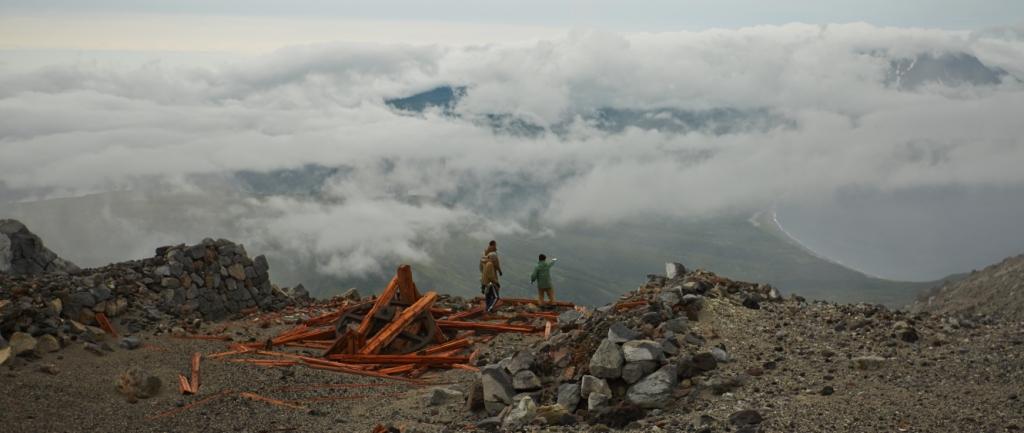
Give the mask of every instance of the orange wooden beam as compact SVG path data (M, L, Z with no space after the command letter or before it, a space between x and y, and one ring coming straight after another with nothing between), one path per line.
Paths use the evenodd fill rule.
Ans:
M192 357L191 368L191 379L189 383L191 390L193 394L197 394L199 390L200 384L200 364L202 355L198 352L195 352Z
M412 303L418 300L420 296L418 292L414 280L413 282L411 267L407 263L399 266L396 273L396 277L398 281L399 289L399 299L404 302L408 303Z
M303 406L292 404L287 402L266 397L254 393L248 392L241 392L238 396L253 400L260 401L279 406L288 408L302 410L307 409Z
M415 302L415 303L404 310L373 337L367 341L365 345L360 349L359 353L364 354L372 354L377 353L393 341L401 331L423 312L429 309L438 296L436 292L429 292Z
M438 324L441 328L458 329L471 329L481 331L506 332L512 332L529 333L538 332L538 329L531 326L508 325L473 322L456 321L448 320L439 320Z
M119 336L107 317L104 313L100 312L95 314L95 318L99 325L105 332L114 337L118 338Z
M374 316L383 308L389 304L394 296L398 289L398 279L396 275L375 302L366 315L365 315L356 332L361 337L365 337L372 325Z
M345 363L362 364L443 364L464 363L468 362L468 356L449 356L427 355L362 355L336 354L326 357L329 359Z

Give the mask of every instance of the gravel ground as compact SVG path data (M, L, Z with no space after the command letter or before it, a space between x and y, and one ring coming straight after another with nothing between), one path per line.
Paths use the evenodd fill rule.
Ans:
M1018 322L998 322L966 328L949 328L938 318L924 318L913 323L921 339L908 343L893 336L894 319L883 314L861 313L855 307L814 304L804 307L794 301L764 304L760 310L747 309L727 299L711 299L692 329L707 339L704 349L723 344L735 361L723 364L703 381L742 376L746 383L718 395L699 381L681 384L677 400L665 409L625 428L631 431L698 431L713 432L736 431L727 421L730 413L753 408L764 416L759 432L1015 432L1024 427L1024 326ZM460 398L435 407L428 404L431 388L297 367L267 368L209 360L203 362L202 387L198 396L180 396L175 375L186 372L192 352L212 353L225 350L226 343L144 336L147 347L132 351L119 349L100 357L74 345L19 366L0 370L0 407L5 408L0 431L9 432L262 432L291 431L370 432L377 424L392 425L406 432L468 431L479 416L467 413ZM159 376L165 386L158 396L129 404L115 389L114 382L120 372L133 365ZM535 337L501 335L482 351L481 358L493 362L531 344ZM465 392L475 374L455 369L432 378L450 388ZM850 358L873 354L888 358L879 370L852 369ZM303 405L304 409L284 408L237 396L242 390ZM582 424L570 427L528 426L525 431L602 431L602 427ZM286 387L321 384L359 384L363 387L289 391ZM244 324L235 324L228 330L259 338L280 329L243 329ZM159 418L154 416L226 391L235 392ZM38 370L44 364L53 364L60 372L54 376ZM837 328L837 323L860 323L855 330ZM336 400L301 401L327 396Z
M462 400L432 407L427 404L430 387L410 385L400 382L354 376L300 367L270 368L204 359L199 396L181 396L177 388L177 373L187 374L192 353L197 351L207 354L226 350L226 343L147 336L143 338L147 346L133 351L118 348L102 357L86 351L77 344L12 369L5 366L0 374L0 404L4 413L0 426L1 432L269 432L282 431L369 432L378 424L394 425L408 431L435 432L463 425ZM139 367L160 378L164 384L159 396L130 403L116 391L115 380L122 371L132 366ZM271 398L292 401L323 397L347 397L351 399L297 403L307 409L291 409L239 397L236 392L251 392ZM473 373L457 370L444 373L433 378L453 389L463 389L473 380ZM322 384L375 384L379 386L292 391L284 388ZM215 397L195 407L153 419L158 415L211 396ZM38 367L51 363L60 371L56 376L39 371Z

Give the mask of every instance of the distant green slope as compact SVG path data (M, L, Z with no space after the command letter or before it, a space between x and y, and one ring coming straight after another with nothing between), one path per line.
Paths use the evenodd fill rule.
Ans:
M931 282L900 282L874 278L814 256L764 225L757 227L744 217L736 216L700 221L647 220L620 224L611 229L580 227L560 229L552 237L534 238L512 236L498 239L504 275L502 280L506 296L535 296L535 291L528 282L538 252L560 260L552 272L558 298L589 305L603 304L640 285L647 274L663 273L665 261L679 261L692 268L703 268L734 279L771 283L785 293L795 293L810 299L822 299L844 302L866 302L900 306L908 305L919 291L935 284ZM475 295L478 289L477 262L486 242L465 237L458 237L436 247L431 263L412 263L419 286L462 295ZM383 287L384 279L363 279L359 281L312 283L323 296L335 291L324 287Z
M730 278L771 283L785 293L795 293L811 299L880 303L900 307L910 304L917 293L938 283L897 282L874 278L817 257L791 241L763 217L755 227L745 214L697 221L658 219L636 219L609 227L580 226L557 228L551 237L510 236L497 238L505 272L503 280L506 296L535 296L528 278L539 252L561 259L552 272L558 298L592 306L606 303L642 283L646 274L663 273L665 261L679 261L692 268L704 268ZM301 282L315 294L322 296L336 294L355 286L365 293L381 290L390 276L382 275L353 279L318 273L307 259L270 247L257 248L232 221L222 221L213 210L225 205L221 202L171 195L157 199L130 193L110 193L91 196L26 203L7 203L0 206L0 216L21 219L43 238L53 250L75 262L86 266L149 256L157 245L184 242L196 242L205 237L227 237L244 243L269 257L274 281L287 286ZM486 241L459 235L430 248L431 262L412 263L419 287L470 296L478 294L478 260Z

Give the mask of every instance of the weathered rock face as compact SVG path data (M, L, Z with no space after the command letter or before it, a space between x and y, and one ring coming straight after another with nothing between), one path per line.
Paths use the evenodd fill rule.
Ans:
M73 272L80 269L74 264L59 257L53 252L46 248L40 238L28 230L26 226L19 221L3 218L0 222L0 272L16 275L35 275L54 272Z

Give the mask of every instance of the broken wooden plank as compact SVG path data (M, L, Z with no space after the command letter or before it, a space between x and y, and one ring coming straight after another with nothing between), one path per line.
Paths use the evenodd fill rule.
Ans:
M396 276L399 288L398 298L403 302L408 303L415 303L420 297L412 277L411 266L404 264L399 266L396 272Z
M441 328L456 329L470 329L480 331L505 332L512 332L527 333L540 332L537 328L530 326L511 325L486 323L445 320L438 320L438 324Z
M118 334L114 328L105 314L101 312L95 314L95 318L98 323L100 328L108 334L115 338L119 338Z
M192 391L190 382L188 378L181 374L178 375L179 388L179 392L186 395L189 394L194 394L194 392Z
M301 410L305 410L306 407L294 404L289 403L281 400L274 399L249 392L242 392L238 395L242 397L257 401L260 401L279 406L294 409Z
M466 337L454 339L446 343L428 348L419 352L424 355L430 355L454 349L456 349L468 346L472 343L470 339Z
M189 383L192 394L197 394L199 390L200 384L200 364L202 355L198 352L195 352L192 357L191 366L191 378Z
M450 356L428 355L392 355L336 354L326 357L329 359L345 363L362 364L442 364L463 363L468 362L468 356Z
M436 292L431 291L419 299L412 305L407 308L400 313L389 323L374 336L368 340L364 346L360 349L359 353L364 354L373 354L378 352L393 341L404 328L431 306L438 296Z
M361 337L365 337L372 325L374 316L383 308L389 304L394 296L398 289L398 279L396 275L391 281L387 287L377 299L364 318L357 329L356 334Z
M221 392L202 399L178 408L173 409L147 417L146 420L150 421L182 412L192 408L206 403L215 399L224 397L232 394L236 391L230 390L225 390Z

